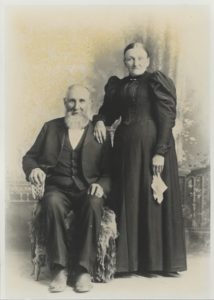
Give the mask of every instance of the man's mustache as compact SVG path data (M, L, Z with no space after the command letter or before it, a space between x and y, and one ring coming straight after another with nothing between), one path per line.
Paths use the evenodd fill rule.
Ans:
M81 110L73 109L67 109L67 112L74 112L78 111L81 112Z
M68 111L67 109L65 115L71 117L84 117L88 118L88 113L81 110L77 110L69 109Z
M74 114L78 114L76 113L80 114L84 114L84 112L80 110L78 110L70 109L65 112L71 114L73 113Z

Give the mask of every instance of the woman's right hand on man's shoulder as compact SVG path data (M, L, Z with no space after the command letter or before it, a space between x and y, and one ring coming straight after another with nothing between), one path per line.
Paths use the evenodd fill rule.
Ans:
M106 128L104 122L100 120L101 121L97 121L94 128L94 135L96 139L98 142L99 143L103 143L106 139Z

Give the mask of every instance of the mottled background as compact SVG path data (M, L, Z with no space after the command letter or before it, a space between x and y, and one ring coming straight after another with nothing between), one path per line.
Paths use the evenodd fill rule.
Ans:
M64 111L62 102L67 86L76 82L84 82L93 89L94 113L101 104L103 99L103 89L108 77L114 74L122 77L125 73L122 54L125 45L137 39L144 40L152 55L151 70L156 69L162 70L174 80L177 88L178 100L178 117L175 132L177 139L178 157L181 164L186 168L195 163L199 164L203 157L208 155L209 117L209 12L207 6L152 6L135 6L77 7L73 6L43 7L26 7L9 8L6 17L6 57L7 141L7 166L8 176L23 178L23 173L21 169L21 158L36 137L44 121L63 115Z
M178 99L178 110L176 126L174 130L178 157L181 188L187 238L188 249L192 250L200 248L208 244L209 238L210 203L209 190L209 140L210 70L209 66L210 56L210 18L208 6L169 6L160 6L55 6L30 6L8 7L6 11L5 43L6 81L6 157L8 208L7 236L13 247L25 247L27 240L27 221L30 217L32 203L29 199L29 187L25 185L21 162L22 157L32 144L44 122L63 115L64 109L62 100L69 85L75 83L84 83L92 90L93 100L93 114L97 111L103 100L104 86L110 76L115 75L122 77L127 74L123 64L123 49L127 44L136 40L143 40L151 52L151 62L150 71L159 69L172 78L176 84Z

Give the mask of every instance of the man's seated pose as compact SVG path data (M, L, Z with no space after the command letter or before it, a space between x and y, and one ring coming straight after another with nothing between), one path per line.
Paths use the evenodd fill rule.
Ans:
M50 292L59 292L65 290L67 283L68 243L67 244L65 217L69 211L73 210L75 214L77 233L76 245L75 246L77 252L75 290L78 292L88 292L92 287L91 278L96 258L96 249L100 228L103 204L110 191L109 162L111 145L109 139L103 144L99 144L96 140L93 134L93 126L89 118L89 113L91 102L89 90L85 87L80 85L72 85L68 89L64 102L66 111L64 117L52 120L45 123L34 144L23 158L23 167L27 180L36 185L40 185L45 184L45 191L42 200L42 206L45 212L45 227L47 238L47 252L53 277L49 287Z

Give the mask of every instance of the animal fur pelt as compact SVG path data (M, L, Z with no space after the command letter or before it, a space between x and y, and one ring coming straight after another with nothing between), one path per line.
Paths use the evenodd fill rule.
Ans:
M97 249L97 255L96 268L94 276L94 281L101 282L106 282L110 281L113 277L116 270L116 248L115 241L118 235L117 232L117 228L116 224L115 215L113 211L105 207L103 210L101 225L101 230L99 236L98 244Z

